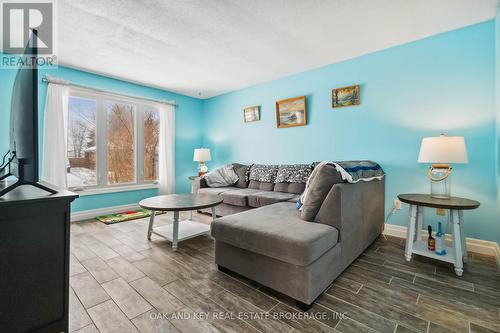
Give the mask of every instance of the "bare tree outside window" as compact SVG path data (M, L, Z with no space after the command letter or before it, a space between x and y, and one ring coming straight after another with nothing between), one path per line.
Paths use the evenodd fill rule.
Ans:
M159 111L156 109L146 109L144 113L144 180L153 181L158 179L159 157L159 145L160 123Z
M107 119L107 158L108 174L107 178L109 184L130 183L135 181L135 161L134 144L135 140L134 127L135 107L130 105L106 101Z

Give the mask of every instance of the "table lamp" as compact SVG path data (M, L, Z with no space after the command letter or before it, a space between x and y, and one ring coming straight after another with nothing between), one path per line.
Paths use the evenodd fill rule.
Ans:
M428 174L431 184L431 197L442 199L449 199L451 192L451 173L452 169L449 163L468 163L468 159L465 144L464 137L449 137L442 134L438 137L427 137L422 139L418 160L419 163L431 163Z
M210 151L208 148L199 148L194 150L194 154L193 161L199 162L198 169L198 176L202 176L207 173L208 169L208 168L205 163L206 161L210 161L211 160L211 156Z

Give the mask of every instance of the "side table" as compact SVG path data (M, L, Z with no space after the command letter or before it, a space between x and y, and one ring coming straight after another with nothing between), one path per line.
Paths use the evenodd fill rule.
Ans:
M478 208L480 203L476 201L468 199L456 197L452 197L449 199L438 199L426 194L400 194L398 197L400 201L410 205L410 223L407 230L407 235L405 251L405 259L410 262L412 253L455 264L454 265L456 275L463 276L463 263L467 261L467 251L463 227L464 225L463 210L469 210ZM422 240L423 218L423 213L424 207L438 208L447 210L449 219L452 224L453 240L453 247L446 247L446 255L438 255L428 250L426 241Z

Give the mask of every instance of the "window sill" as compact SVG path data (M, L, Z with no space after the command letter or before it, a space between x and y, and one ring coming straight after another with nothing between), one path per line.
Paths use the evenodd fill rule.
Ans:
M116 186L99 188L92 188L80 190L79 191L70 189L68 189L80 195L78 196L87 196L101 194L115 193L122 192L142 190L151 189L158 189L160 185L152 183L150 184L140 184Z

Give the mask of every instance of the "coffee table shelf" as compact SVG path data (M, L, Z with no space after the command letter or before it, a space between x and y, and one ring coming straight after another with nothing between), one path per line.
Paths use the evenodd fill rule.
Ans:
M179 221L178 230L178 236L177 240L178 242L199 236L209 233L211 227L207 224L190 220L185 220L183 221ZM172 242L174 238L174 225L175 224L171 223L160 227L153 228L152 233L156 235L164 238Z

